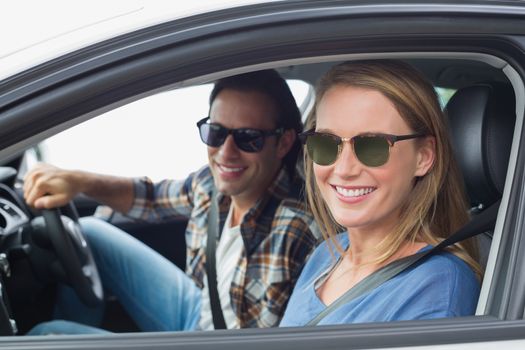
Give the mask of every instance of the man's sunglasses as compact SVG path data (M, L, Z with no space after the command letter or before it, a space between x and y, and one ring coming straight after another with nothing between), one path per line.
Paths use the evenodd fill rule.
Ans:
M399 135L399 136L387 134L363 134L355 136L351 138L343 138L328 133L316 132L313 129L299 134L300 141L306 145L307 151L309 155L316 164L325 166L333 164L342 150L344 142L350 142L356 157L363 165L370 167L378 167L386 164L389 158L390 149L395 143L399 141L417 138L427 136L422 134Z
M281 128L273 130L265 130L246 128L230 129L216 123L207 123L211 118L207 117L197 122L201 139L206 145L213 147L219 147L224 144L227 136L231 134L236 145L241 150L247 152L258 152L262 150L266 137L274 135L281 135L285 129Z

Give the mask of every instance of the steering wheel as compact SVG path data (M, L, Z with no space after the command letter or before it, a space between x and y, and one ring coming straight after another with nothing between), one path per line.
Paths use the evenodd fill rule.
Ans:
M48 234L59 260L64 269L69 282L81 300L88 306L95 306L101 303L103 299L103 289L99 274L91 251L82 233L81 227L78 221L78 213L71 202L62 209L67 212L68 216L61 215L61 209L45 209L41 211L42 215L44 219Z

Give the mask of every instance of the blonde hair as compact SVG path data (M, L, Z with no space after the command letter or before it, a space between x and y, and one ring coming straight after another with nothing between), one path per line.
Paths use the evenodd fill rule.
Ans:
M388 60L373 60L348 62L333 67L321 78L316 89L316 102L307 122L307 129L315 128L317 107L327 91L336 86L351 86L374 90L381 93L391 101L403 119L414 132L433 136L435 140L435 158L431 169L425 176L417 178L410 195L403 205L398 223L392 233L388 235L376 249L379 257L371 263L381 264L393 256L405 242L421 241L435 245L456 231L469 220L468 207L462 178L454 157L449 137L447 123L439 104L437 96L432 85L413 67L400 61ZM329 238L338 251L343 251L334 236L344 229L334 219L315 182L312 159L304 151L304 159L307 201L320 227L325 240ZM470 238L447 249L466 262L475 272L480 280L483 271L478 263L478 249L475 241Z

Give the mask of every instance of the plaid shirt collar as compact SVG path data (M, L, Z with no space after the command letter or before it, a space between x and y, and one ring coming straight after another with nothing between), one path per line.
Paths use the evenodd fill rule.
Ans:
M270 201L280 202L289 195L290 188L290 177L285 168L281 168L272 184L256 203L245 215L241 223L241 231L247 257L249 256L269 233L271 230L271 224L273 220L273 213L270 215L265 215L265 211ZM218 193L217 198L219 205L219 216L220 220L219 235L222 231L231 205L231 197Z

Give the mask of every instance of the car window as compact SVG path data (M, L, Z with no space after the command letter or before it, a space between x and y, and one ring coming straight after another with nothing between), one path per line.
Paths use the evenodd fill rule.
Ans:
M108 174L127 176L150 176L154 181L166 178L181 179L207 162L206 150L199 138L196 123L208 114L208 97L214 85L207 84L168 91L144 98L110 111L49 138L37 146L41 160L64 168L86 170ZM306 100L313 96L309 93L311 86L302 80L289 80L288 83L297 102L303 111L311 104Z
M454 94L457 90L457 89L441 87L435 87L435 90L438 96L441 107L444 108L450 99Z

